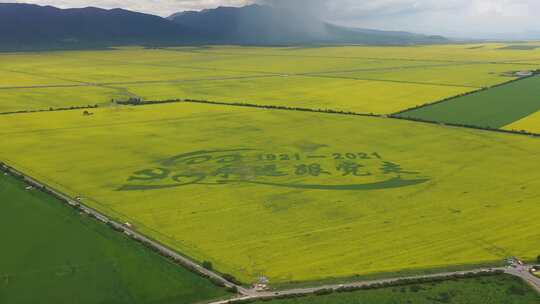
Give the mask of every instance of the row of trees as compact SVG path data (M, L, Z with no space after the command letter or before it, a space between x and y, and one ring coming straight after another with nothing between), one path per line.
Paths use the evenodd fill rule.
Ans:
M48 109L28 110L24 110L8 112L4 112L0 113L0 115L16 114L25 113L47 112L54 111L65 111L70 110L87 109L91 109L98 108L97 104L93 105L79 106L63 107L55 108L51 107Z
M534 137L540 137L540 134L531 132L524 130L508 130L489 127L485 127L474 125L454 123L444 123L436 121L431 120L427 120L419 118L398 116L394 115L390 115L391 118L412 121L426 123L431 124L442 125L467 128L495 132L513 134L526 135Z
M344 111L329 109L317 109L297 107L293 107L273 105L261 105L249 103L239 102L226 102L214 101L191 99L173 99L153 101L146 101L136 98L138 99L130 99L126 101L117 101L117 104L126 105L147 105L158 104L175 103L184 102L219 105L236 106L257 108L266 109L283 110L287 110L307 112L314 112L335 114L348 115L362 116L375 117L385 117L384 115L380 115L372 113L360 113L349 111Z
M507 130L466 124L452 123L443 123L436 121L423 119L419 118L399 116L399 114L385 115L380 115L372 113L359 113L348 111L343 111L328 109L314 109L298 107L292 107L272 105L260 105L248 103L236 102L223 102L203 100L187 99L175 99L156 101L144 101L140 99L131 99L127 101L119 102L117 104L130 105L145 105L170 103L185 102L220 105L237 106L258 108L280 110L287 110L307 112L329 113L330 114L349 115L371 117L399 119L432 124L444 125L482 130L505 133L525 135L540 137L540 134L529 132L525 130ZM444 100L449 100L457 97L451 97ZM471 93L461 94L460 96L466 95ZM417 108L424 107L425 106L420 106Z

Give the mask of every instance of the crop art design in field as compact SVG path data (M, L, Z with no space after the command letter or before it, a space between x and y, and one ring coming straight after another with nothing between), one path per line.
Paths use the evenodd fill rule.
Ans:
M426 183L430 179L422 175L418 171L406 169L396 162L384 159L378 152L359 152L355 151L345 152L326 151L322 153L302 153L298 152L288 153L271 153L254 149L243 148L227 150L204 150L180 154L159 162L156 166L134 172L127 180L126 184L119 187L118 191L153 190L200 185L226 185L244 183L288 188L326 190L346 190L361 191L406 187Z

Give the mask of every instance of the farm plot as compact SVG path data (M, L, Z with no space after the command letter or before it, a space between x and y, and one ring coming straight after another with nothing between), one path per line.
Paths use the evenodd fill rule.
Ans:
M190 50L202 53L236 55L256 55L289 56L323 58L329 57L334 58L347 58L376 60L380 59L396 61L410 61L414 62L431 61L435 62L488 63L527 63L540 64L540 49L526 46L533 45L538 46L538 43L525 43L525 49L508 49L509 44L499 43L486 43L484 44L454 44L415 46L400 46L388 47L366 46L308 47L261 48L257 47L207 47Z
M65 80L51 79L47 77L32 75L26 73L22 73L7 71L0 71L1 78L0 83L0 90L18 87L35 87L55 85L76 85L77 83Z
M131 98L154 99L208 99L222 101L249 102L261 105L276 105L368 113L389 114L471 91L481 86L499 83L507 79L500 74L510 71L528 69L540 66L538 50L500 50L504 45L487 44L411 47L350 47L286 48L226 47L152 49L126 48L114 50L0 54L0 112L44 109L92 104L107 105L113 100L126 100Z
M448 123L461 124L483 127L501 128L526 117L540 110L540 76L535 76L511 83L454 99L402 113L398 116Z
M9 89L4 90L0 89L0 113L37 110L47 110L51 108L62 108L76 106L74 107L93 105L98 105L102 106L110 104L111 99L128 99L131 95L122 88L110 88L78 85L67 87L57 87L53 86L37 88Z
M189 61L172 56L168 58L158 53L150 53L163 61L151 62L144 60L146 51L140 50L141 59L138 54L130 52L124 54L126 58L110 59L105 51L96 51L91 58L90 55L82 56L76 53L67 55L79 60L71 62L56 62L55 58L51 59L50 63L33 66L28 66L28 63L22 63L15 66L10 73L18 73L31 76L45 78L58 82L65 81L87 84L96 84L129 83L192 80L207 80L246 76L246 73L227 70L218 70L206 68L191 67ZM260 75L254 72L248 75ZM171 63L165 60L170 59Z
M224 288L218 288L208 281L188 271L170 263L150 250L88 217L80 215L49 196L34 189L26 191L23 182L2 174L0 178L0 227L2 234L2 249L0 253L0 302L17 304L50 303L70 303L74 301L81 304L108 303L176 303L191 304L228 295Z
M199 56L229 56L213 61L203 61L196 63L195 67L205 68L209 68L217 70L233 70L254 73L252 72L279 74L298 74L328 72L338 72L362 70L396 69L406 67L428 67L441 64L437 62L427 60L423 61L407 61L363 58L326 56L324 48L319 48L320 56L304 56L293 51L286 53L268 52L267 48L254 48L252 52L248 53L225 48L210 48L216 52L200 51L194 51ZM169 51L184 52L193 52L189 50L182 50L172 49ZM361 48L357 50L361 53Z
M432 85L421 85L406 83L367 81L349 79L341 79L313 76L274 76L228 80L205 81L164 84L131 85L127 87L132 93L146 100L162 100L173 99L177 96L185 96L190 98L214 101L239 102L252 104L294 107L364 113L389 114L405 108L467 92L472 89L465 87L452 87Z
M396 271L492 262L513 255L531 259L537 255L540 223L529 215L539 211L540 173L529 166L539 161L540 141L534 138L423 124L397 120L287 111L272 111L249 108L181 103L93 110L93 115L84 116L80 110L74 111L21 114L0 117L0 136L10 139L0 152L3 161L73 196L81 196L84 202L122 221L129 221L138 230L196 259L211 261L218 270L232 274L246 283L261 275L268 276L273 283L312 280Z
M496 64L455 64L438 67L434 67L424 68L420 67L416 68L406 68L394 70L387 70L340 73L330 73L320 74L323 76L351 79L386 81L419 84L464 87L469 87L473 90L500 84L518 78L514 76L514 72L525 70L535 70L540 68L540 64L536 65Z

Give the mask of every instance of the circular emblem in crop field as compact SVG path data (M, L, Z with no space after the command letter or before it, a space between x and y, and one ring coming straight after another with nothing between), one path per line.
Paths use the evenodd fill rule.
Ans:
M127 178L127 182L118 188L119 191L152 190L181 187L194 187L200 185L224 186L235 184L248 184L301 189L363 191L405 187L425 183L430 179L417 171L409 168L405 168L397 162L385 159L383 155L373 151L328 151L313 153L298 152L286 153L263 151L255 149L244 148L227 150L205 150L183 153L158 162L155 166L142 169L135 172Z

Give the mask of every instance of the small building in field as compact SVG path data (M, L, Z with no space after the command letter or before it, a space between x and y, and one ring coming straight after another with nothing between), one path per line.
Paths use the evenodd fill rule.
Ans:
M253 284L252 287L254 290L259 291L265 291L270 290L269 281L269 279L268 278L264 276L260 276L259 278L258 276L258 282Z
M533 72L531 71L520 71L515 73L515 76L520 77L528 77L533 75Z

